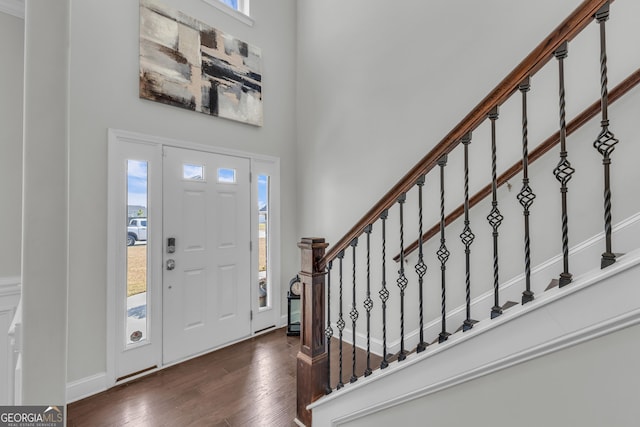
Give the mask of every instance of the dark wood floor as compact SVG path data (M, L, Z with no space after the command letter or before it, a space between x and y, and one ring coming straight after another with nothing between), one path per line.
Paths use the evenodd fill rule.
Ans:
M133 427L236 426L249 426L280 427L295 426L296 396L296 356L300 346L299 336L288 337L283 328L165 369L68 405L67 409L68 427L129 426ZM339 372L339 342L333 337L331 345L331 382L334 389L338 382ZM343 382L348 384L353 373L352 346L343 342ZM362 376L366 367L366 352L358 348L356 352L356 376ZM380 356L371 355L370 364L373 370L377 369L381 360Z
M68 427L103 426L168 426L273 426L277 427L294 425L296 398L296 357L299 347L299 337L287 337L283 328L165 369L82 400L67 405Z

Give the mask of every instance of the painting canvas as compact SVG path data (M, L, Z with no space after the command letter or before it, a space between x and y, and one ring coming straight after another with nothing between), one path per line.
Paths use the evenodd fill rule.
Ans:
M261 53L260 49L154 1L140 0L140 97L146 99L258 126L263 124Z

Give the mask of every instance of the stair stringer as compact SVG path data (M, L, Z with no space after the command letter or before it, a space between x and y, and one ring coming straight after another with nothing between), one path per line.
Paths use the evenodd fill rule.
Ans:
M573 278L573 283L561 289L555 288L537 296L533 302L512 308L496 319L480 321L471 331L452 335L446 343L430 346L421 354L410 354L404 362L391 364L387 369L374 371L371 375L330 394L311 404L314 426L335 426L454 386L474 379L640 323L640 288L637 284L640 276L640 249L619 257L618 262L604 270L595 270Z

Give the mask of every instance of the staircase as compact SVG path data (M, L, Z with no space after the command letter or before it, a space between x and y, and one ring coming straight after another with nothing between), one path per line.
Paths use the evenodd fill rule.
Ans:
M527 305L518 305L508 310L498 319L486 319L474 325L473 332L452 334L445 345L431 345L422 353L409 354L403 362L390 364L388 368L376 370L366 380L347 385L338 392L334 392L311 404L314 425L388 425L391 419L400 425L458 425L450 415L440 416L429 410L431 399L466 411L464 399L454 394L466 386L477 390L468 399L483 401L482 406L500 418L490 425L594 425L625 425L637 415L633 401L636 395L633 390L640 371L633 362L640 353L636 345L629 354L621 355L618 340L610 344L595 344L613 354L590 352L596 355L594 360L584 362L584 349L572 354L566 349L629 328L633 338L640 330L640 288L636 285L640 272L640 249L622 256L615 265L605 270L593 271L575 278L568 289L552 288ZM532 371L529 376L540 376L539 368L529 362L542 357L542 366L557 364L586 366L576 373L547 374L539 379L542 384L532 384L533 380L516 382L506 390L492 375L504 370L507 378ZM602 423L592 412L607 412L607 400L614 400L616 408L626 415L626 423ZM546 404L547 412L529 414L526 421L514 421L516 415L523 414L551 397L555 404ZM530 397L516 400L516 404L506 405L496 397L500 394ZM590 385L588 398L583 397L578 385L587 377ZM570 407L580 408L580 416L570 414ZM482 386L475 385L474 381L482 378L486 377ZM411 424L412 420L425 419L424 423ZM484 401L484 392L495 397ZM543 359L553 353L554 357L551 362ZM606 382L615 382L615 387L605 387ZM489 425L486 417L484 422L478 421L477 425ZM557 414L549 424L549 413ZM481 420L480 412L470 416Z
M546 395L580 411L565 411L558 405L552 425L627 425L637 411L627 392L633 388L631 378L640 371L620 363L634 359L619 353L621 339L602 354L598 340L635 332L640 321L640 292L635 284L639 271L640 203L636 199L639 174L634 160L639 158L637 120L640 98L634 88L640 81L640 69L610 88L608 78L607 31L619 1L585 0L336 243L330 247L321 237L301 240L302 321L301 348L298 357L298 423L302 425L386 425L392 422L438 425L540 425L549 419L531 411ZM593 93L592 88L575 86L569 60L570 48L589 25L598 26L597 97L574 117L568 117L573 93ZM618 403L630 402L616 415L622 424L602 424L592 409L614 396L604 411L616 410ZM587 399L582 391L589 376L615 379L616 389L592 389ZM572 357L570 353L586 347L601 362L581 376L577 369L591 359ZM531 377L533 371L554 357L570 367L557 373L551 368ZM504 374L525 365L527 380L515 383ZM554 131L543 141L529 141L534 126ZM459 408L460 413L442 415L438 407ZM360 358L348 343L366 351L366 364ZM463 395L474 401L475 412L467 412ZM479 383L492 393L469 394ZM490 394L518 402L508 406ZM500 414L522 415L524 422ZM337 360L328 360L337 347ZM375 355L383 361L372 364ZM535 382L548 381L546 388Z

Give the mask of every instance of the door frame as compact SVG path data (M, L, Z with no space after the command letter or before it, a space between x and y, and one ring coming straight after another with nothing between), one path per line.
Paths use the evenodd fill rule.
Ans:
M270 263L272 284L271 289L273 293L271 310L276 328L281 326L281 298L282 292L280 265L280 158L221 147L110 128L108 134L109 159L108 164L108 187L107 262L107 323L106 372L107 388L116 385L117 373L117 353L121 350L117 343L118 337L116 312L118 293L117 285L121 284L122 256L118 234L119 225L117 219L118 213L126 208L126 198L118 193L117 170L113 165L112 152L117 151L116 147L123 143L135 143L149 145L162 152L164 146L168 146L250 159L252 179L250 194L252 206L256 210L251 215L257 219L251 222L251 292L252 308L258 299L258 251L257 196L256 176L260 173L269 173L272 180L270 200L270 214L272 219L268 252L274 261ZM155 238L151 229L149 239L153 239L157 247L149 247L150 265L162 265L162 227L156 227ZM155 309L154 328L162 330L162 283L156 283L160 301L153 301L156 305ZM162 361L162 332L157 355L158 364L156 369L128 377L118 382L120 384L169 366L175 363L164 365ZM158 211L155 222L162 225L162 199L153 202L154 210ZM254 321L252 321L250 337L255 335ZM207 352L232 344L228 343L220 347L210 349ZM178 363L200 355L195 355ZM162 275L157 280L162 281Z

